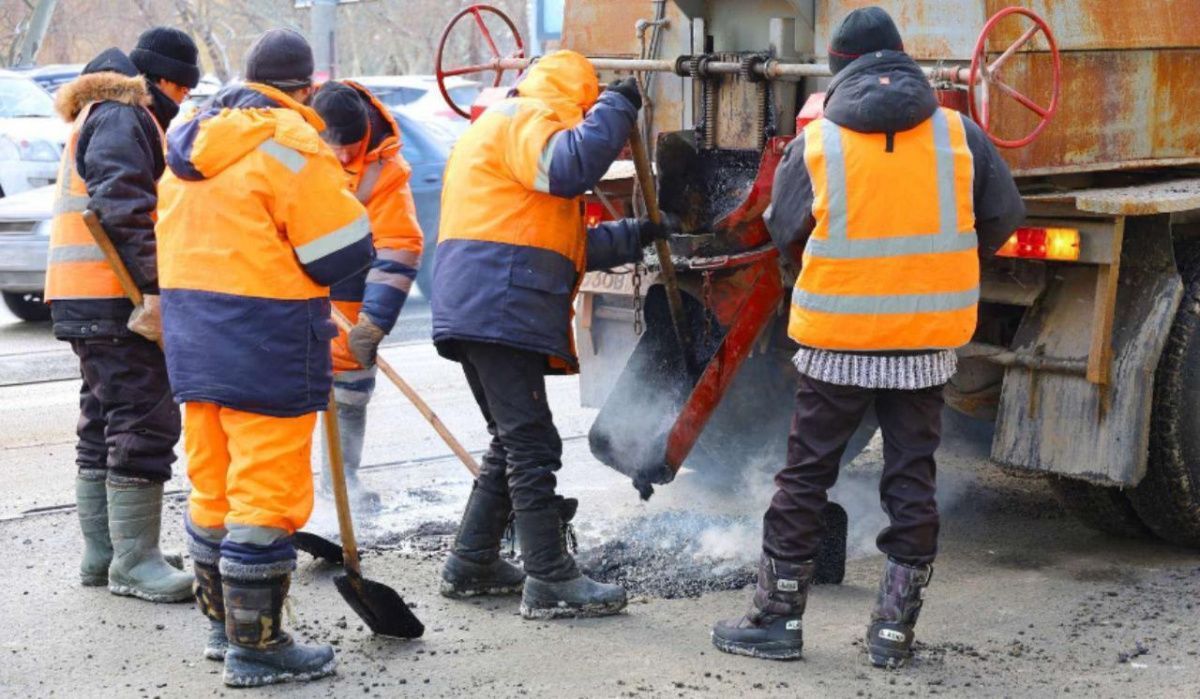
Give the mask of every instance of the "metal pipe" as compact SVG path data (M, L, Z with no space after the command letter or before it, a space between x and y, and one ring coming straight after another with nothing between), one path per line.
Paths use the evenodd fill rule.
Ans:
M957 352L959 359L974 359L986 361L1005 367L1016 367L1045 372L1079 376L1087 376L1087 359L1075 359L1047 356L1015 351L1001 346L984 343L972 342L961 348Z

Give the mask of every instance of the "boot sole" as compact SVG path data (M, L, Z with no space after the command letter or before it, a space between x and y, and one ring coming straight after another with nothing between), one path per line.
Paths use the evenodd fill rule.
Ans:
M874 648L868 647L867 655L871 665L877 668L889 670L897 670L903 668L912 657L912 653L905 655L894 655L878 651Z
M529 620L542 620L564 618L591 618L609 616L620 613L627 605L627 599L618 602L603 604L591 604L578 606L562 605L551 607L528 607L524 601L520 606L520 613L523 618Z
M203 654L205 659L213 661L224 662L227 648L219 648L210 646L205 648Z
M750 645L724 639L714 634L711 637L713 645L720 651L731 654L763 659L788 661L802 659L802 648L789 644L776 642Z
M442 596L451 599L463 599L481 596L499 596L519 594L523 593L524 582L513 585L505 586L466 587L443 581L440 586L439 591Z
M150 593L133 586L110 582L108 586L109 591L114 595L130 597L156 603L179 603L193 600L193 592L189 589L176 594L158 593Z
M80 581L82 586L87 587L100 587L107 586L109 581L107 575L87 575L81 574Z
M268 671L274 674L252 675L246 675L231 677L227 669L223 676L223 681L226 686L239 688L258 687L284 683L309 681L323 678L336 674L336 658L331 660L317 670L297 673L291 672L282 672Z

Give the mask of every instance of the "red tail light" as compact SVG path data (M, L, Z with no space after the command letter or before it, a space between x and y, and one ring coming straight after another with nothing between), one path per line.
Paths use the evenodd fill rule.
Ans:
M1016 230L1005 244L997 251L997 256L1014 258L1065 261L1077 261L1080 256L1080 235L1078 229L1035 227L1021 227Z
M604 207L599 202L589 201L585 203L585 222L587 227L593 227L606 220L611 219Z

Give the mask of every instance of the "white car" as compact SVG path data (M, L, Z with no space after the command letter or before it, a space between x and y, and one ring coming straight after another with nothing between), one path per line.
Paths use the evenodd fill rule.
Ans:
M8 309L19 318L26 321L41 321L50 319L49 307L42 301L48 257L49 238L55 189L54 185L39 188L0 199L0 292Z
M401 108L428 124L436 124L435 129L440 129L439 137L449 139L446 145L451 145L470 123L449 108L439 91L435 76L364 76L350 79L367 88L382 102L391 109ZM457 104L466 110L474 102L482 89L480 82L460 77L447 78L447 91Z
M0 71L0 197L12 195L56 182L60 156L70 128L55 112L51 96L31 79L15 73Z

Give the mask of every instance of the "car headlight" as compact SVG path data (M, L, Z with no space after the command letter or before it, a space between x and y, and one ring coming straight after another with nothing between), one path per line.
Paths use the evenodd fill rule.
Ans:
M0 161L21 160L31 162L57 162L59 158L59 148L53 143L44 139L24 140L18 140L5 136L0 136Z

